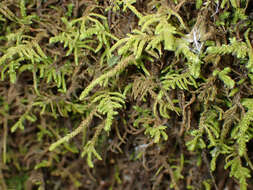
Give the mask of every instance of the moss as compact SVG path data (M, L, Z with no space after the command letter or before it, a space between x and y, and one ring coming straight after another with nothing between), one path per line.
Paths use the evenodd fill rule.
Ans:
M252 31L252 24L249 1L244 0L236 1L232 0L212 1L140 1L57 1L5 0L0 2L0 126L1 144L0 184L1 189L9 189L16 185L15 189L57 189L61 187L67 189L169 189L232 189L232 186L238 186L242 189L252 188L252 153L250 148L253 136L252 126L252 74L253 70ZM15 178L15 183L10 182Z

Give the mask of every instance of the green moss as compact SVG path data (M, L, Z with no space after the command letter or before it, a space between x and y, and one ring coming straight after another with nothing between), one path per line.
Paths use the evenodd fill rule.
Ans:
M13 183L16 189L23 189L22 185L27 178L32 176L30 170L35 170L47 177L39 181L39 188L46 186L52 190L59 184L74 184L75 188L91 188L88 183L82 184L83 178L95 181L92 175L102 181L98 168L101 162L112 171L106 178L111 189L123 187L128 181L123 162L137 163L140 172L146 172L153 183L145 182L152 188L162 189L168 184L175 189L210 189L217 186L219 180L219 171L229 170L229 180L238 183L241 189L247 189L252 174L251 151L248 147L252 143L253 133L251 128L253 115L252 94L252 24L245 12L248 1L224 0L220 2L202 1L187 3L183 1L175 1L168 4L166 0L145 2L139 1L89 1L79 4L72 1L60 2L23 0L13 5L9 0L0 2L0 126L2 161L0 168L3 177L0 183L4 188ZM83 174L81 169L71 173L77 161L81 161L87 173ZM205 171L207 175L193 176L197 165ZM21 180L11 168L27 172ZM54 175L60 179L54 183ZM91 174L86 166L93 168ZM137 153L137 159L132 158Z

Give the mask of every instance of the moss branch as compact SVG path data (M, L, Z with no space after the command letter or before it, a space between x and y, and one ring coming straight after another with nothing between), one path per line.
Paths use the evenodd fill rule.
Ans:
M96 85L100 83L104 80L110 78L114 76L121 71L126 68L129 64L135 60L133 55L129 56L124 59L113 69L102 75L96 79L91 82L84 90L81 94L79 98L81 100L83 100Z
M96 112L96 109L94 109L85 120L83 120L79 126L72 132L68 134L64 137L60 139L54 143L50 145L49 150L52 151L58 146L65 142L67 142L71 139L77 135L82 132L83 128L86 126L88 126L91 121L93 117Z

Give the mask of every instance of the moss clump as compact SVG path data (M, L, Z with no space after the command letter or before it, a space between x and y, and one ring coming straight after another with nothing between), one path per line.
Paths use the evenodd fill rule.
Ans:
M7 189L162 189L231 189L237 186L244 190L252 188L253 183L251 179L253 167L251 162L253 154L251 150L253 134L252 128L253 108L252 90L253 78L252 20L249 1L245 0L235 1L231 0L213 1L156 0L144 1L117 0L113 1L62 1L2 0L0 4L0 131L1 138L0 149L0 189Z

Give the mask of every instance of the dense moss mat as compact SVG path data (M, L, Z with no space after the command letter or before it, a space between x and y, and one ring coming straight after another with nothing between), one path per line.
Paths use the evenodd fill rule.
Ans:
M252 12L253 2L248 0L112 0L1 0L0 5L0 184L0 189L30 190L34 189L43 190L71 189L75 190L110 189L124 190L145 189L159 190L208 189L220 190L227 189L253 189L252 170L253 148L253 53Z

